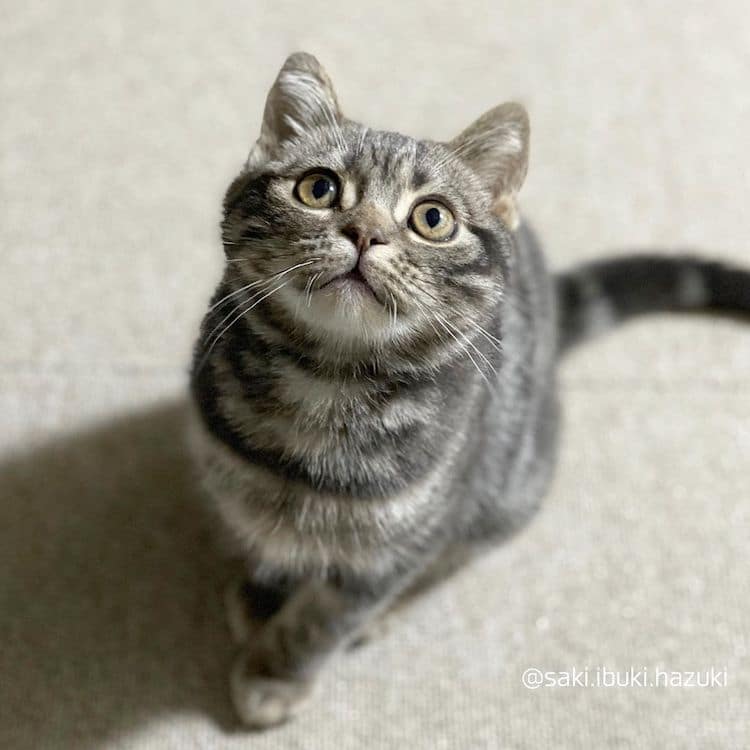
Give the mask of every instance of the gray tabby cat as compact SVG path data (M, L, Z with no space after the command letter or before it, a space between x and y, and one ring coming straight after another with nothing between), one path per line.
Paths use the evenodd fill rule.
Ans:
M495 107L448 144L370 130L343 117L327 75L312 56L296 53L287 60L268 96L260 137L225 197L223 229L226 269L202 328L191 377L196 417L195 445L206 487L246 561L245 579L228 598L230 622L244 646L231 677L232 699L244 724L261 728L284 721L300 707L329 657L365 633L382 613L522 527L537 509L554 467L558 417L554 374L560 354L573 343L624 318L646 311L688 309L750 311L750 273L695 259L640 256L589 265L556 277L550 275L533 234L518 218L516 199L527 169L529 129L526 113L517 103Z

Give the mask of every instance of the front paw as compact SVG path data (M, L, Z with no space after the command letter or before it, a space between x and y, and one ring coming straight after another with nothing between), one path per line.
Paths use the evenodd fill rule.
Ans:
M372 642L380 639L384 637L389 633L391 624L389 620L390 614L384 613L365 624L352 638L348 643L346 647L347 651L354 651L368 645Z
M252 729L264 729L283 723L295 715L312 692L312 682L299 678L270 676L265 669L260 669L252 654L244 653L237 660L232 671L230 683L232 699L236 711L243 724Z

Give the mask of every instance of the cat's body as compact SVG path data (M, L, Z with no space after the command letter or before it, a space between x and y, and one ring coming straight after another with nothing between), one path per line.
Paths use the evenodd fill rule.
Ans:
M479 336L470 352L488 374L479 371L468 357L447 360L421 372L389 372L385 363L381 370L355 376L344 363L339 370L301 359L298 351L265 346L254 331L256 309L236 324L212 354L214 367L200 370L193 385L204 417L196 425L205 481L225 521L260 567L256 574L272 582L276 577L350 575L368 579L412 569L427 558L440 556L446 544L491 542L517 529L534 512L552 469L556 430L554 290L533 237L526 229L520 231L507 267L505 292L487 332L502 343L502 353L493 339ZM486 385L491 373L485 360L497 367L502 354L502 383ZM207 318L208 331L226 315L221 307ZM219 299L237 288L229 281L219 287ZM243 437L241 423L253 432ZM244 352L245 362L232 364ZM257 355L248 367L249 352Z
M515 197L525 174L528 132L525 114L516 104L494 109L449 145L435 144L370 130L342 118L326 75L312 57L296 54L287 62L269 96L262 134L243 172L231 186L225 202L224 243L229 262L202 330L192 374L196 409L194 442L205 484L246 562L250 584L245 604L266 620L247 641L233 676L233 697L239 714L249 726L267 726L287 718L307 694L324 661L408 591L436 579L522 526L537 509L553 470L557 436L556 365L561 348L619 318L651 309L720 307L750 309L749 275L696 261L651 259L588 267L556 279L549 274L533 234L517 220ZM635 273L639 280L637 292L629 295L627 277Z

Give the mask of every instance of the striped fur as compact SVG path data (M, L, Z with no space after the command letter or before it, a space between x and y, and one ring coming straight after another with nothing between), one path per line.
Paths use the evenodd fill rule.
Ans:
M531 229L517 222L516 197L527 168L528 120L518 104L496 107L448 145L368 129L343 117L327 76L312 57L298 53L287 61L269 95L260 138L225 198L222 231L227 264L196 344L191 380L195 406L193 445L205 487L245 563L247 583L228 598L233 631L246 641L231 677L232 698L241 720L250 727L266 727L291 717L312 691L316 674L327 659L411 591L420 590L523 526L538 507L553 470L557 436L555 371L559 353L589 335L636 313L666 309L750 309L749 274L702 261L644 257L591 264L553 279ZM409 214L416 201L436 198L452 210L459 229L443 243L428 242L410 228ZM340 199L334 208L310 209L294 196L297 179L320 169L337 179ZM379 242L362 253L350 238L350 225L376 228ZM336 280L356 266L367 278L372 294Z
M559 311L559 329L560 351L565 350L632 317L653 312L700 311L750 315L750 271L695 257L643 254L589 263L561 274L556 278Z

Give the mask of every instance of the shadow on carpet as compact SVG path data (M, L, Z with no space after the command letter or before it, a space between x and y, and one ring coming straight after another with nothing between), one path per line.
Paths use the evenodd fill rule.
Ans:
M192 476L183 437L185 404L176 403L106 423L88 432L62 438L29 453L0 461L0 748L95 748L170 713L199 713L228 729L233 725L225 683L232 651L221 613L220 591L229 569L214 544L210 524Z

